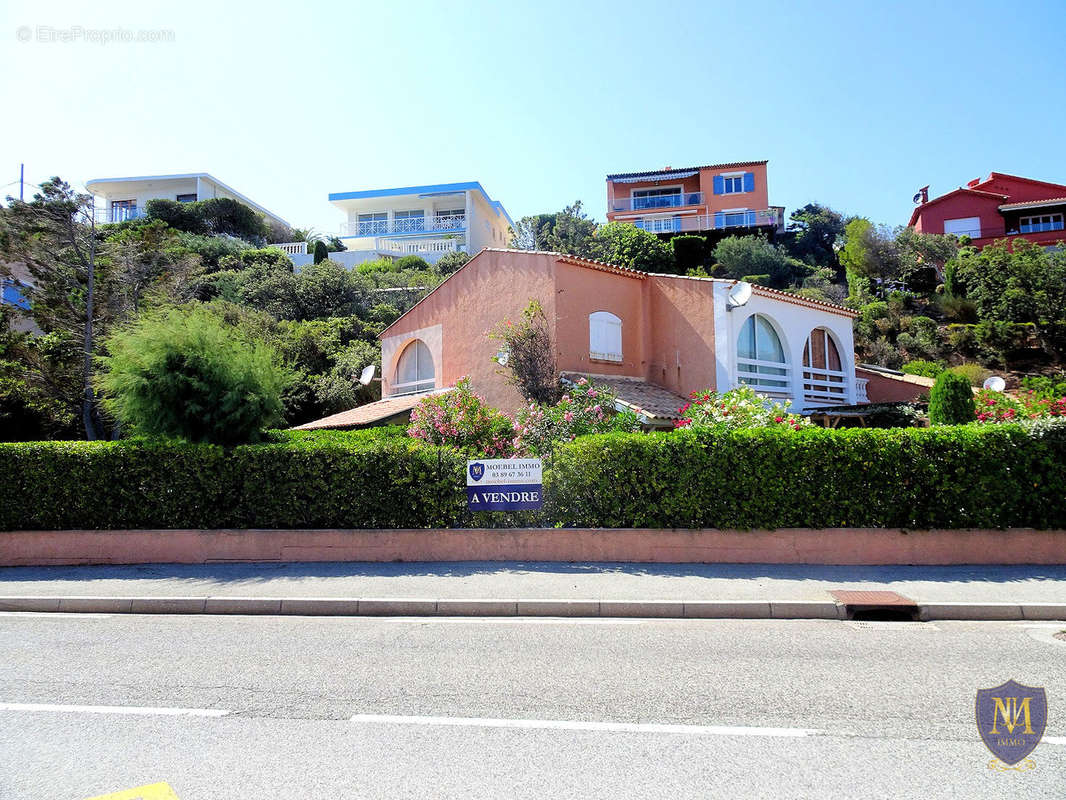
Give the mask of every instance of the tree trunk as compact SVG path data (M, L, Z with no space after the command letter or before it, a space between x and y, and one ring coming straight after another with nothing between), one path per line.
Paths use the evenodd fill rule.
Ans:
M89 259L87 273L86 316L84 334L83 387L84 391L83 410L83 421L87 439L91 441L99 438L95 416L95 404L92 383L92 369L93 337L95 258L95 218L91 222L91 237L89 247Z

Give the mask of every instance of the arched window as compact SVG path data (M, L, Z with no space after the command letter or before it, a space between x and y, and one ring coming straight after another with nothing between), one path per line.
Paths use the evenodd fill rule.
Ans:
M622 362L622 320L610 312L598 311L589 315L590 343L590 358L609 361Z
M395 381L393 388L398 395L427 390L435 388L435 377L433 361L428 347L422 340L416 339L406 346L399 358L397 364Z
M803 376L804 398L809 403L819 403L840 404L845 402L845 376L838 348L830 332L824 328L815 328L810 334L806 342L803 355Z
M760 391L775 394L789 394L788 366L785 351L780 338L769 319L762 314L753 314L744 323L740 332L738 344L738 383L752 386Z

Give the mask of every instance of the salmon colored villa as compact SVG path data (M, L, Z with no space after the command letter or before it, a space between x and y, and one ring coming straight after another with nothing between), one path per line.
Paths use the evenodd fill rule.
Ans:
M720 232L723 236L760 232L776 232L783 227L783 207L769 206L767 180L767 161L738 162L674 169L669 167L654 171L611 174L607 176L607 220L628 223L657 234Z
M538 300L544 309L564 380L587 374L613 387L621 407L633 409L648 427L670 427L689 392L710 388L724 391L744 383L769 396L794 399L796 410L848 404L866 400L855 376L852 327L853 311L833 305L754 285L749 301L730 310L727 298L736 281L645 273L558 253L485 249L381 333L383 400L303 427L348 427L370 424L394 414L400 406L412 407L420 395L452 386L463 376L495 407L515 411L524 402L493 360L501 343L486 335L501 322L519 319L530 300Z
M1042 245L1054 245L1064 239L1064 215L1066 211L1066 185L992 172L988 178L971 180L967 185L927 201L925 189L915 196L919 204L913 211L908 224L918 232L936 234L953 234L970 237L974 246L982 248L996 240L1005 238L1010 242L1017 237Z

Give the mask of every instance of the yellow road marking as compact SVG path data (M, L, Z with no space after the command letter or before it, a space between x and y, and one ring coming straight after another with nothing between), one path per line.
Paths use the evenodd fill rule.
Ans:
M88 798L88 800L180 800L167 783L161 782L114 793Z

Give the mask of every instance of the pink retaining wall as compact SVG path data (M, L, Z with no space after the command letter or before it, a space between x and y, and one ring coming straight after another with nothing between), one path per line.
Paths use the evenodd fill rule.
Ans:
M0 566L48 565L302 561L468 561L472 560L599 561L678 563L770 563L868 565L913 564L1066 564L1066 531L1041 531L1032 529L907 531L898 529L845 528L841 529L789 529L756 531L656 529L460 529L429 530L143 530L121 531L26 531L0 532Z

